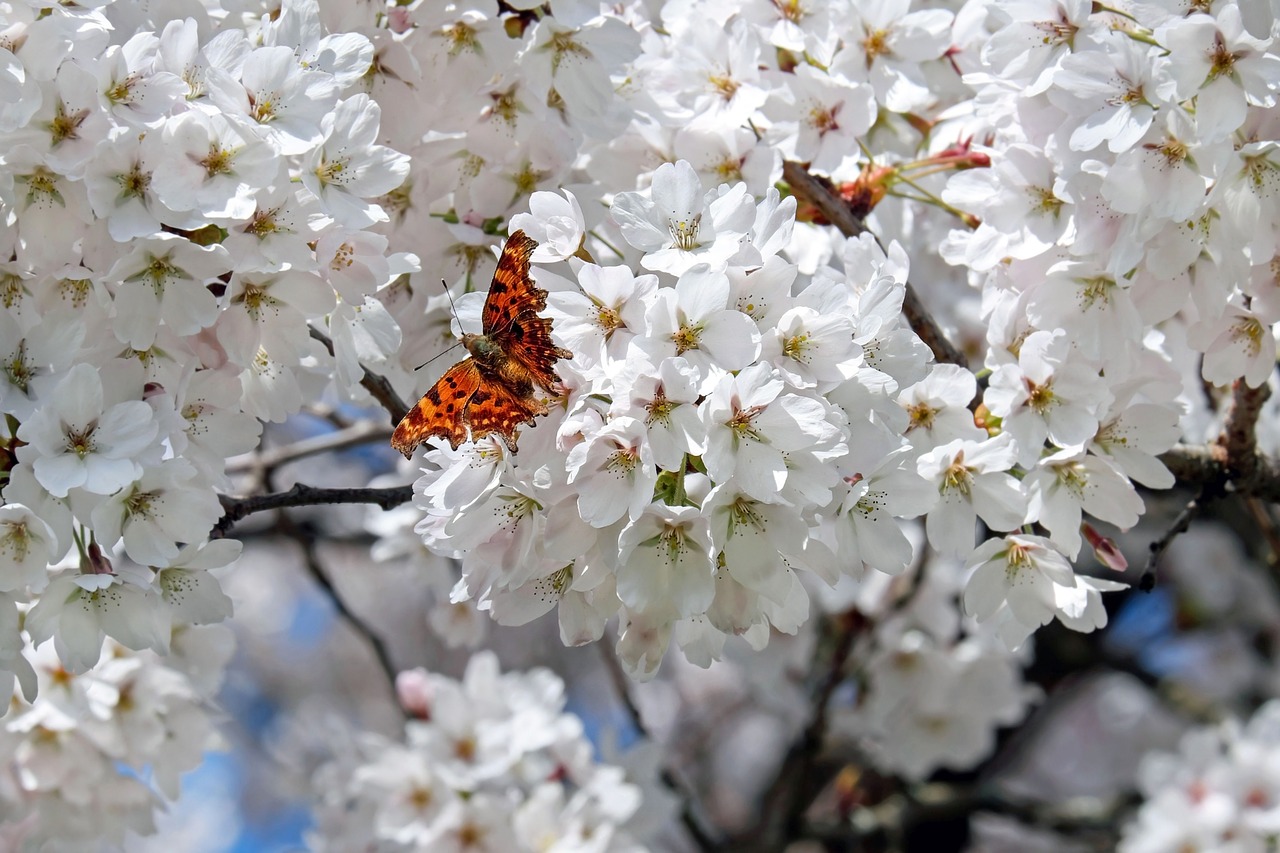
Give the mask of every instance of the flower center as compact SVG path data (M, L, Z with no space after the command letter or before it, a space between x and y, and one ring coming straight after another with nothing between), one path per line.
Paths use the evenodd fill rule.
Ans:
M21 563L26 559L30 548L30 537L26 522L9 521L4 523L5 532L0 538L0 550L7 552L15 562Z
M598 325L603 331L607 340L611 336L614 331L623 326L623 321L618 311L612 307L601 305L596 305L596 321Z
M753 423L754 417L762 412L765 407L761 406L753 406L746 409L739 410L727 423L728 427L733 430L737 438L749 438L763 442L763 438L755 429Z
M676 345L677 355L680 355L688 351L696 349L699 347L700 328L696 326L682 326L670 337Z
M933 408L927 403L921 402L908 407L908 412L910 420L908 431L917 428L921 428L928 429L932 428L938 409Z
M35 373L35 366L27 361L26 354L26 341L24 339L19 341L18 345L11 360L4 365L4 370L11 383L25 393L29 390L29 384Z
M782 348L783 354L787 357L808 365L812 359L808 352L811 347L809 333L801 333L787 339L784 343Z
M154 492L136 491L124 500L124 507L129 515L136 518L151 518L153 514L153 505L159 503L161 492Z
M149 190L151 179L151 174L142 170L140 162L134 161L129 171L121 173L115 176L115 181L120 187L120 194L123 199L134 198L143 198Z
M673 403L666 398L664 392L660 389L655 392L655 398L647 404L646 409L648 413L646 423L651 424L655 422L660 422L668 426L670 425L670 414L675 409L677 404Z
M254 320L260 320L264 309L276 305L276 300L269 293L267 288L260 285L246 282L242 294L232 299L233 303L239 302L243 305L247 314Z
M1027 187L1027 193L1031 197L1033 207L1042 213L1051 216L1056 216L1064 203L1055 195L1051 189L1042 187Z
M1037 384L1028 378L1024 378L1028 393L1027 405L1035 412L1042 415L1050 409L1056 402L1051 380L1042 384Z
M1233 326L1231 334L1233 341L1243 342L1248 354L1255 357L1261 350L1264 331L1262 324L1254 317L1242 317L1237 320Z
M1099 302L1109 303L1112 289L1116 288L1116 282L1108 276L1099 276L1082 280L1085 286L1080 295L1080 304L1082 309L1087 310Z
M279 208L255 210L250 222L243 228L243 232L263 239L281 230L277 224L275 217L279 213Z
M713 91L717 92L725 101L731 100L741 85L729 75L727 71L722 73L709 75L709 82Z
M944 492L953 491L967 497L970 493L972 481L972 475L970 470L964 463L963 459L964 455L962 450L954 459L952 463L944 472L940 491Z
M824 136L829 132L838 130L840 126L837 119L842 104L837 104L830 107L815 104L809 111L808 120L809 125L818 131L820 136Z
M59 100L55 109L55 116L47 125L54 147L67 140L79 140L79 129L91 112L87 109L68 112L65 103Z
M58 283L59 296L65 301L69 301L75 308L82 308L87 300L88 295L92 288L92 282L88 279L61 279Z
M636 449L631 447L624 447L617 450L609 456L604 466L605 470L610 471L620 476L627 476L635 469L638 463L638 454Z
M1153 150L1165 159L1167 166L1176 167L1188 158L1189 151L1187 145L1179 140L1175 139L1169 139L1160 145L1150 144L1146 146L1149 150Z
M551 65L553 73L558 70L565 57L573 57L587 59L591 58L591 52L574 39L574 32L562 32L554 35L551 39L548 46L552 49L553 53Z
M463 51L477 51L478 41L475 29L461 20L451 25L443 28L442 35L448 43L448 52L450 56L456 56Z
M210 144L207 156L195 162L205 169L207 178L211 179L218 176L230 174L234 160L234 152L224 148L215 142Z
M862 47L866 56L866 64L869 69L876 58L891 52L887 43L890 32L882 29L878 29L868 32L862 43Z
M105 92L105 97L113 104L120 104L129 102L132 98L133 89L141 80L140 75L135 74L131 74L118 82Z
M168 257L160 257L152 256L149 264L145 270L142 277L149 279L152 288L157 298L163 297L166 280L176 276L181 271L171 264Z
M74 431L64 425L63 429L66 437L66 449L82 459L94 452L97 448L94 439L97 423L95 419L81 431Z
M1063 19L1058 21L1039 21L1034 25L1043 35L1040 43L1046 46L1062 45L1063 44L1070 45L1078 28Z
M691 251L698 246L698 235L702 214L698 213L687 219L671 219L669 225L669 231L676 247L685 251Z

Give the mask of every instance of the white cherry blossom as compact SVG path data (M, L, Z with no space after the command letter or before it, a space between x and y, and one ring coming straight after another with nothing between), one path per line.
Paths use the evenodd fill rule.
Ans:
M72 488L80 488L96 494L111 494L141 474L142 467L138 457L151 448L158 429L149 405L138 399L108 402L99 372L85 362L72 368L58 385L52 400L19 427L18 436L28 443L28 451L22 454L24 461L30 461L37 481L55 497L65 497Z

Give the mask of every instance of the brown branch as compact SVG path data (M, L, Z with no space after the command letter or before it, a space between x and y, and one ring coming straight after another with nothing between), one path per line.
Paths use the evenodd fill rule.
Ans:
M1197 486L1197 495L1183 509L1163 536L1151 544L1146 568L1139 581L1139 588L1147 592L1153 588L1158 559L1176 536L1186 531L1207 503L1222 497L1230 490L1249 498L1275 502L1280 499L1280 468L1275 461L1258 452L1256 430L1259 413L1272 392L1267 385L1251 389L1241 378L1233 384L1231 398L1225 413L1223 429L1213 443L1201 448L1179 445L1160 457L1181 484Z
M408 411L409 407L399 396L386 378L372 372L362 365L364 376L360 383L389 414L392 426L397 425ZM334 355L334 345L329 337L314 327L310 327L310 336L324 345L330 354Z
M827 179L811 174L805 166L793 161L783 161L783 176L794 194L810 203L846 237L855 237L867 231L864 220L855 214L838 194ZM906 282L903 312L914 331L930 348L937 361L967 367L967 359L948 339L924 306L912 285Z
M1166 465L1180 485L1191 487L1213 486L1224 492L1229 490L1240 494L1252 496L1271 503L1280 503L1280 462L1269 456L1255 452L1246 469L1228 467L1225 458L1226 451L1223 445L1178 445L1158 458Z
M773 782L763 800L760 820L748 835L734 840L726 849L738 851L771 851L782 850L802 833L804 813L826 784L827 775L816 772L817 760L825 740L830 699L845 676L845 667L856 639L866 626L865 620L856 610L831 618L829 633L832 644L825 675L812 700L812 719L789 749Z
M1265 383L1258 388L1250 388L1243 379L1237 379L1233 384L1231 398L1225 413L1223 430L1211 447L1217 459L1223 464L1231 478L1246 480L1256 473L1260 461L1256 445L1256 430L1258 417L1262 407L1271 395L1270 389Z
M822 215L847 237L855 237L867 231L865 221L854 213L844 199L840 197L829 179L810 173L807 167L800 163L788 160L783 162L783 178L790 187L793 193L812 204Z
M1157 565L1161 556L1177 536L1188 530L1192 521L1204 508L1211 498L1202 487L1194 498L1186 504L1165 533L1157 540L1149 544L1149 555L1146 565L1137 585L1144 592L1149 592L1155 587Z
M283 508L316 505L353 504L375 504L384 509L390 509L410 501L413 497L412 486L381 488L318 488L299 483L287 491L239 498L219 494L224 514L210 534L211 538L223 538L235 523L251 514Z

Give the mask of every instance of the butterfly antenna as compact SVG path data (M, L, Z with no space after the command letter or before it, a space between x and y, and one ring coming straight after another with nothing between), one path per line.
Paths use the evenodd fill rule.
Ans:
M462 344L463 343L459 341L449 347L443 351L417 367L413 370L419 370L428 365Z
M451 312L455 320L458 319L457 311L450 292L446 280L442 278L441 282L442 286L451 306ZM457 342L414 369L419 370L446 354L461 344L461 342Z
M456 311L456 307L452 298L447 282L442 278L441 282L447 297L451 305L451 309L454 319L459 319Z

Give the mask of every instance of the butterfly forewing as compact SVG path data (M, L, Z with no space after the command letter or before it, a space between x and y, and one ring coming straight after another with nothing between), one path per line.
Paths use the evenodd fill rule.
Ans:
M394 431L391 443L393 447L408 457L421 444L433 436L444 436L454 448L467 439L466 411L471 399L482 384L481 376L474 361L467 359L452 366L405 416Z
M537 244L522 231L516 231L508 240L501 255L493 277L483 311L482 319L483 333L490 337L501 336L515 319L526 312L536 313L544 309L546 304L546 292L533 283L530 273L530 257Z

